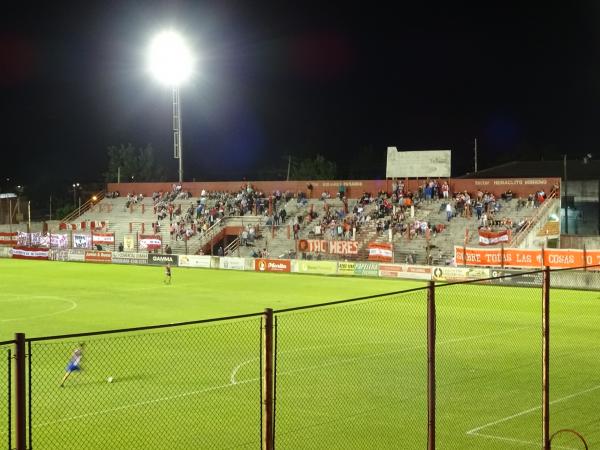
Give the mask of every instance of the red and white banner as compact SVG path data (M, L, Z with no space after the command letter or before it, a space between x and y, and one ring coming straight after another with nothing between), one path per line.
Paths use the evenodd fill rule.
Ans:
M370 261L393 262L393 247L391 243L377 243L373 242L368 244L369 252L368 260Z
M487 231L480 229L479 232L479 245L492 245L505 242L508 242L510 238L510 234L509 230L493 231Z
M0 232L0 245L13 245L17 244L17 232L9 233L11 232Z
M255 270L262 272L291 272L291 264L290 260L268 259L255 259Z
M94 233L96 232L92 233L92 241L93 245L100 244L114 244L115 242L114 233Z
M160 249L162 245L162 239L160 235L139 235L139 250L149 250Z
M49 260L49 250L45 249L30 247L23 247L19 246L21 247L16 247L11 250L12 258L19 259L34 259Z
M299 240L299 252L306 252L325 253L334 254L340 254L344 255L349 254L358 254L358 241L347 241L309 240Z

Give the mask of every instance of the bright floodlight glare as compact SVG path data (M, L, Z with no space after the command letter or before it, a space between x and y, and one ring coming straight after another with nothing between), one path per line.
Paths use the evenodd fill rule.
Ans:
M158 80L167 85L176 87L189 78L193 71L194 59L191 52L180 35L173 31L164 31L155 36L151 43L149 53L149 69Z

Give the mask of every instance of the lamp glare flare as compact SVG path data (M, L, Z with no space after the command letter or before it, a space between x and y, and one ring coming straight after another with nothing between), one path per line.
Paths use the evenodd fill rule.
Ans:
M193 72L194 60L192 53L185 43L182 37L177 33L173 31L164 31L155 36L150 45L149 56L149 69L156 78L161 82L169 86L177 87L188 79Z

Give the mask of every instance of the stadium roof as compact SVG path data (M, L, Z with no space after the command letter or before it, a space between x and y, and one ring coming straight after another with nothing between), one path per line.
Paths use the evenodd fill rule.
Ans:
M514 161L475 172L471 172L456 178L518 178L558 177L563 178L564 172L564 163L562 160L554 161ZM596 180L600 179L600 160L589 160L585 162L582 160L567 160L567 180Z

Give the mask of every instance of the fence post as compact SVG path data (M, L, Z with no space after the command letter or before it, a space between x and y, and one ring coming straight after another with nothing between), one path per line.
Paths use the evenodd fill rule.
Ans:
M7 383L8 387L7 415L6 417L8 418L7 423L8 426L7 433L9 449L12 449L12 424L10 419L12 415L12 353L10 347L7 352L8 361L7 362Z
M549 323L550 313L549 315L550 297L550 268L546 266L543 273L543 279L542 294L543 298L542 311L542 329L543 333L542 342L542 361L543 365L542 370L542 386L543 390L542 395L542 414L543 450L550 450L550 440L549 423L550 419L549 406L549 389L550 385L549 372L549 357L550 345L549 340L550 336Z
M16 333L15 336L15 407L15 434L16 450L26 450L26 367L25 360L26 356L25 333Z
M273 352L274 346L273 309L267 308L264 312L263 349L263 356L262 360L263 366L262 389L263 395L263 412L262 435L263 440L262 445L262 450L274 450L274 431L273 427L274 419L273 414L274 408L273 399L274 395L273 391L274 381L274 356Z
M435 408L436 404L435 393L435 341L436 337L435 330L435 282L430 280L427 293L427 351L428 373L427 383L428 401L428 450L433 450L436 448L435 441Z

